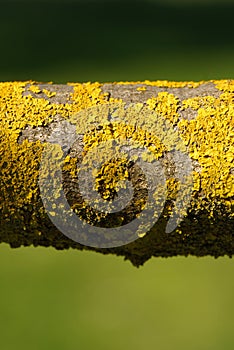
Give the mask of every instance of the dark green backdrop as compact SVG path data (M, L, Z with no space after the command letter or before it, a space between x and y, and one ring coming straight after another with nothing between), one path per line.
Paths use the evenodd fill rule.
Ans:
M194 6L189 0L187 5L179 6L175 0L168 3L153 1L85 1L33 1L19 2L6 1L0 5L0 38L1 42L0 71L1 80L30 79L47 81L52 80L57 82L97 80L101 81L158 79L193 80L224 78L233 77L234 73L233 17L234 7L232 3L215 2L210 4L207 0Z

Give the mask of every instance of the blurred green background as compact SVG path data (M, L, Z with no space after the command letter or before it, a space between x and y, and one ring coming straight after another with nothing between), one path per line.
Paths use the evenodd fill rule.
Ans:
M176 0L158 1L154 0L146 1L92 1L88 0L56 1L33 0L24 2L9 0L0 4L0 40L1 44L0 71L1 80L30 79L44 81L66 82L71 81L106 81L158 79L187 80L197 80L234 77L233 13L234 7L230 2L204 0L203 3L195 0L186 2Z
M234 302L233 259L224 258L215 259L211 258L180 257L164 259L153 258L138 270L120 257L106 256L93 252L57 251L51 248L28 248L10 249L6 244L0 244L0 345L3 350L92 349L98 350L141 349L178 349L231 350L234 346L233 320ZM0 69L0 81L33 79L38 81L71 82L93 81L150 80L162 79L175 80L200 80L226 78L234 78L233 1L178 1L174 0L158 1L62 1L9 1L0 3L0 38L1 42Z

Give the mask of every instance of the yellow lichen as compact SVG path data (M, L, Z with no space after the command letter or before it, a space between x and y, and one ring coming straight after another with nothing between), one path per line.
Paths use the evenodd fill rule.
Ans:
M217 106L217 105L219 102L215 97L211 96L206 96L202 97L196 97L187 99L182 101L183 109L190 108L197 110L197 109L202 107L210 110L213 107Z
M119 101L111 98L107 101L107 94L102 92L100 83L71 84L74 90L70 97L72 103L54 104L44 98L36 98L30 95L23 96L26 86L33 83L29 82L14 82L0 83L0 140L1 196L3 200L0 206L3 213L3 217L9 220L16 218L20 221L22 214L20 210L38 199L38 178L40 161L44 145L39 141L30 142L26 140L18 144L18 138L27 125L33 127L44 126L53 121L54 116L59 114L65 119L69 119L78 112L94 106L107 104ZM184 143L188 148L191 159L199 163L201 171L193 171L194 179L194 192L199 192L200 196L192 200L192 205L198 208L208 208L212 218L212 211L217 203L222 203L229 213L232 209L234 192L234 177L233 173L234 151L233 141L234 137L234 81L230 80L212 81L222 93L217 99L211 96L199 97L180 101L184 110L189 107L197 111L197 117L190 121L179 117L178 110L179 100L172 94L161 92L156 96L148 100L147 104L150 109L177 126ZM146 129L136 128L129 118L129 125L119 122L106 123L100 131L95 129L90 133L86 133L84 137L84 153L104 140L121 137L130 138L141 143L151 151L156 159L162 156L168 145L174 142L173 135L168 135L164 145L157 136L150 132L150 126L154 122L153 118L145 123ZM105 177L107 192L104 192L104 196L109 196L111 187L115 188L117 184L113 179L113 174L117 168L119 179L126 179L128 175L122 159L111 165L107 165L102 169L109 178ZM143 82L119 82L115 84L143 84L162 87L197 87L205 82L173 82L161 81L151 82L147 80ZM72 177L76 177L76 159L68 156L64 163L64 169L71 172ZM168 195L175 198L178 188L178 183L174 180L167 182L168 188ZM37 95L41 92L40 88L34 84L27 89ZM54 92L43 90L47 97L55 96ZM97 173L97 185L100 185L101 173ZM141 108L140 104L135 107L135 112ZM31 221L36 221L32 213ZM144 91L144 87L136 89Z
M224 91L229 93L233 93L234 91L234 81L232 80L212 80L212 81L219 90Z
M196 175L196 181L194 187L195 190L200 190L203 195L203 200L201 199L196 202L199 207L204 206L204 198L207 198L210 208L211 218L215 204L215 200L226 205L229 211L233 203L234 189L234 177L230 170L234 165L234 147L233 143L234 135L234 126L233 93L227 91L216 98L209 96L192 98L182 102L185 109L190 107L198 111L196 119L190 121L186 120L179 121L178 126L182 133L182 137L187 145L189 145L190 157L198 162L201 167L201 173ZM225 90L229 85L223 82L218 85Z
M83 140L84 144L84 153L90 150L95 147L103 141L107 141L111 139L117 139L121 138L130 139L138 142L143 146L147 148L151 153L151 157L149 160L149 156L143 154L142 159L150 161L157 159L161 156L165 150L165 146L161 144L157 137L149 132L143 129L136 129L133 125L113 122L108 124L103 125L102 129L98 131L94 129L89 133L85 135ZM126 160L121 159L114 162L112 161L101 168L101 169L96 175L96 188L100 188L100 183L105 183L108 189L105 193L105 198L109 198L107 197L110 196L110 192L114 189L116 189L118 181L125 180L130 176L126 168Z
M153 110L160 115L161 115L166 118L173 123L177 122L179 118L179 115L177 111L179 106L178 107L179 99L174 96L174 95L167 92L159 92L157 96L158 97L154 97L147 100L147 104L149 108Z
M23 96L26 86L32 83L30 80L25 82L14 82L0 83L0 135L1 139L0 150L0 162L2 185L2 190L1 195L5 202L0 205L4 208L5 217L19 218L21 209L26 205L31 203L33 196L38 196L38 180L40 160L44 145L39 141L31 142L25 140L21 143L17 142L20 133L24 130L27 125L34 127L45 125L52 121L54 116L58 114L66 118L80 110L101 103L106 103L105 94L102 94L98 83L74 84L74 93L70 96L73 103L59 104L54 104L42 98L35 98L30 95ZM42 92L37 85L31 85L28 90L37 93ZM72 160L68 169L75 169ZM50 96L54 95L54 93L48 92Z
M94 147L101 142L111 139L120 138L120 137L125 138L130 138L134 141L138 141L139 142L150 150L155 156L157 158L161 156L165 150L165 146L161 144L156 136L147 131L143 129L136 130L134 125L121 123L112 122L103 126L103 127L100 131L95 130L85 135L83 140L84 144L84 152Z
M56 96L56 92L52 92L46 89L43 89L42 91L46 96L50 98L51 97L52 97Z
M40 94L41 90L38 86L34 85L31 85L28 90L33 92L34 93L38 94L39 92Z

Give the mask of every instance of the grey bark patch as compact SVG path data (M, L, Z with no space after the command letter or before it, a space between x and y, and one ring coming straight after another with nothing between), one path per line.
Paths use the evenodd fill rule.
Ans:
M221 95L222 91L218 90L213 82L207 82L195 88L189 87L181 87L177 88L153 86L142 83L142 84L116 84L108 83L104 84L101 88L102 92L108 93L108 97L122 99L127 105L131 103L146 103L147 100L154 97L157 97L158 93L163 92L167 92L172 94L179 99L179 106L178 112L182 118L188 120L195 119L197 115L197 111L194 111L191 109L182 110L182 101L191 98L197 97L212 96L217 98ZM143 87L147 90L137 90L138 87Z
M126 100L126 102L145 102L149 98L156 97L159 92L167 92L173 94L181 100L184 100L189 98L207 96L207 95L212 96L218 98L222 92L216 88L214 83L210 82L207 82L197 87L179 87L175 88L169 87L161 87L148 85L143 83L141 84L118 84L106 83L102 85L101 90L104 92L110 93L111 97L118 98L122 98ZM137 90L138 87L143 87L147 90Z
M30 142L34 142L38 140L42 143L45 142L56 143L60 144L64 151L68 151L70 143L76 143L76 148L80 147L80 142L82 142L83 136L76 134L76 126L70 123L60 115L56 114L53 118L53 121L47 125L34 127L27 125L24 130L22 130L17 140L20 145L26 138Z
M48 84L27 84L24 91L23 96L26 96L31 95L32 97L40 99L41 98L49 101L52 103L57 104L61 104L72 103L71 98L70 99L72 92L73 94L74 89L73 87L69 85L55 84L50 84L46 83ZM32 86L36 86L42 91L38 93L35 93L28 89ZM47 90L50 92L55 92L56 94L55 96L49 97L43 92L43 89Z
M190 107L189 107L185 109L181 109L183 108L179 107L178 112L182 118L183 119L185 119L189 121L193 119L196 119L198 112L198 111L193 109Z

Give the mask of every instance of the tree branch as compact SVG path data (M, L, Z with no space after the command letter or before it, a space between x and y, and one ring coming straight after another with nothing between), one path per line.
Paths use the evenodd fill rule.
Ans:
M6 82L0 84L0 167L1 171L0 188L0 242L7 242L12 248L23 246L52 246L58 249L74 248L92 250L106 254L112 253L123 256L138 267L153 256L195 255L200 256L210 255L216 257L227 255L232 258L234 225L233 219L234 185L233 144L234 80L220 80L203 82L179 82L157 81L106 83L78 83L62 85L29 81L23 82ZM95 175L91 183L91 173Z

